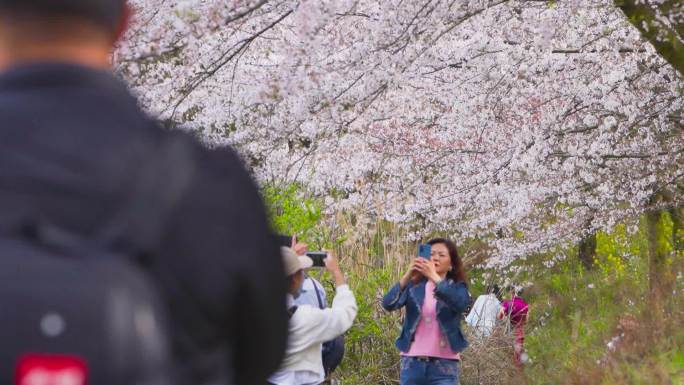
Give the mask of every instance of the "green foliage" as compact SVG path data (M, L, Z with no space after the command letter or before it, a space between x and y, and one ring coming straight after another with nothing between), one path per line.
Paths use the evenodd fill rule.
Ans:
M660 212L660 217L656 225L656 229L657 239L656 245L658 253L665 255L670 253L674 250L673 245L673 222L667 212Z
M355 273L355 269L346 269L349 273L348 278L356 297L359 309L354 326L345 336L347 349L343 363L335 376L345 385L355 385L376 384L385 385L394 384L398 376L399 351L395 347L394 342L401 329L401 325L398 312L390 313L383 310L380 303L382 297L396 279L393 275L391 266L386 266L382 268L373 269L362 275Z
M275 231L281 234L291 235L296 234L299 241L306 242L318 247L330 246L325 243L325 230L321 225L322 213L321 209L322 205L319 200L304 193L302 188L295 183L283 186L271 185L265 186L262 191L271 223Z
M652 320L649 288L648 239L644 217L632 233L623 225L617 226L612 233L597 232L596 264L599 268L586 272L579 261L573 258L564 261L549 270L539 269L537 261L531 260L528 267L535 277L530 278L534 285L533 294L527 298L531 305L531 318L526 344L533 363L525 369L529 384L564 383L652 384L683 382L680 353L684 347L684 332L674 338L667 330L672 327L679 331L682 320L681 302L684 298L681 279L673 291L671 314L664 324L648 324ZM661 214L657 226L657 242L662 252L675 256L668 261L671 268L682 272L682 262L673 252L673 223L668 214ZM618 342L630 338L640 341L632 346L625 342L614 351L609 348L609 342L614 339ZM634 329L626 332L622 325L634 322Z
M626 270L628 266L628 260L644 258L648 249L648 244L644 226L639 226L638 230L635 234L630 234L625 225L617 225L612 233L597 232L597 242L595 263L603 273L605 279L614 276L617 278L623 278L636 272L637 265L632 265L633 269L630 271Z
M568 260L555 267L551 273L539 271L535 279L535 294L526 298L531 305L530 321L525 345L534 363L526 369L530 384L565 383L569 374L586 367L593 367L597 361L602 359L606 351L606 343L613 337L614 327L619 316L624 312L638 312L641 308L643 288L638 287L637 281L628 278L623 275L612 274L608 279L601 270L586 272L578 260Z

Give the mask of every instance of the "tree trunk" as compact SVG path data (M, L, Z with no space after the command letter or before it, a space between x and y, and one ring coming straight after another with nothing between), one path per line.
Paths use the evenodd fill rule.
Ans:
M677 18L672 17L672 22L670 27L659 20L658 14L666 15L659 18L675 15L682 11L682 5L680 1L676 0L669 0L650 3L658 3L653 5L646 2L637 0L614 0L614 4L621 9L631 23L640 31L641 35L653 45L659 55L662 57L678 71L680 75L684 76L684 44L682 44L682 38L684 38L684 22Z
M581 262L586 270L592 269L594 265L594 261L596 254L596 248L597 244L596 239L596 234L595 232L586 236L579 242L578 249L578 257Z

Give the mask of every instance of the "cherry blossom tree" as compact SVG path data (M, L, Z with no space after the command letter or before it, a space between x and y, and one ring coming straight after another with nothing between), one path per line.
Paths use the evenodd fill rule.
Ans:
M493 264L507 264L516 258L566 242L577 242L598 229L604 229L654 207L679 205L684 145L682 138L682 78L651 38L644 39L619 8L607 0L538 1L530 0L411 1L393 0L278 1L136 0L136 24L113 58L147 109L172 126L193 130L210 146L234 145L263 183L298 182L326 198L330 211L353 207L416 228L416 236L432 231L455 231L458 237L486 237L497 250ZM670 8L668 27L679 20L681 9ZM669 197L667 202L652 198L658 194Z

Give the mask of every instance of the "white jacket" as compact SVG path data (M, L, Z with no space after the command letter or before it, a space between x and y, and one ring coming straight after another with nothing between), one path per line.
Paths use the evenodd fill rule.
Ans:
M497 316L499 312L501 305L499 301L494 294L487 294L479 296L465 320L470 326L474 328L478 336L485 337L489 336L492 332L496 324Z
M291 318L289 324L289 331L288 344L285 357L278 372L272 376L269 382L278 385L299 385L322 382L325 376L321 356L322 343L331 340L347 331L352 325L357 313L357 305L353 294L347 285L342 285L337 287L331 308L321 309L307 305L299 306ZM291 306L292 299L288 298L288 306Z

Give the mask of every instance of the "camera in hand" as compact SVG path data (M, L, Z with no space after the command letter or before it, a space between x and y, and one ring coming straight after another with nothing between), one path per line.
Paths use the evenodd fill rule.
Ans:
M322 267L326 266L324 261L327 256L327 252L320 251L316 251L314 252L306 252L307 256L312 259L313 263L313 267Z

